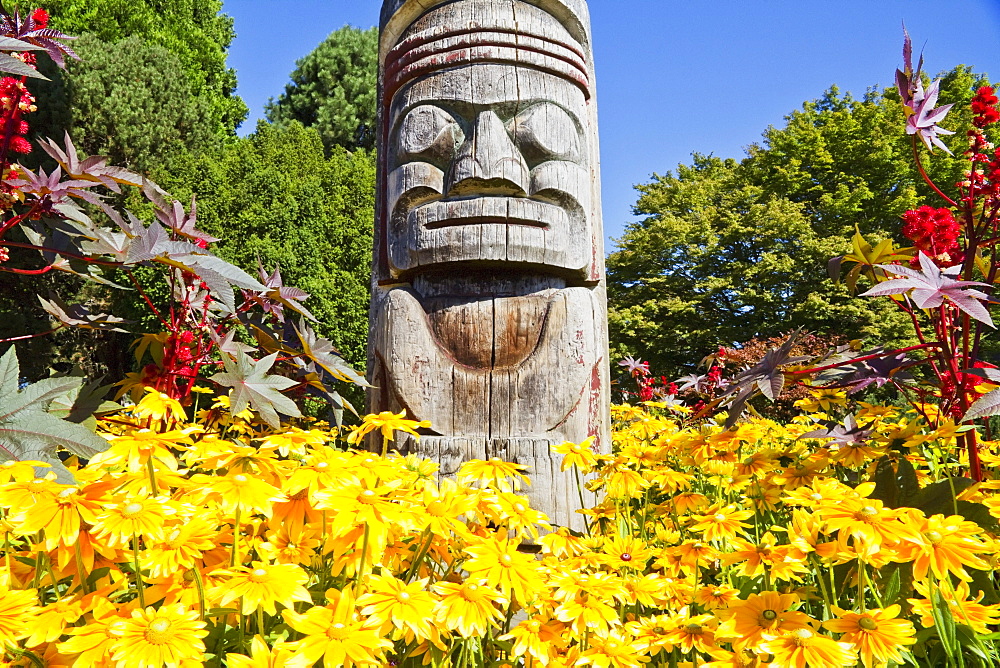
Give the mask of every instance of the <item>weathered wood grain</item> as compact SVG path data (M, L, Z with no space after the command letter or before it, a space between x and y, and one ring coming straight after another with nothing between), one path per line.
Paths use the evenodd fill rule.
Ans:
M582 0L386 0L383 7L380 59L379 191L369 358L370 410L406 410L414 419L431 420L431 432L418 440L406 436L397 447L439 461L441 476L451 476L468 459L498 457L525 465L533 479L528 497L557 524L582 528L576 481L551 451L552 445L593 437L598 450L609 451L607 341L594 74L586 3Z

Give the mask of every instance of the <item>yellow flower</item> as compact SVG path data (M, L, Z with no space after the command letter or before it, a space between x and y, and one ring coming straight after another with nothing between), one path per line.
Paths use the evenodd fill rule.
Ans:
M160 421L171 421L182 422L186 421L186 414L180 402L162 393L151 387L144 387L145 395L131 411L135 416Z
M359 443L367 434L379 429L385 441L394 441L394 431L402 431L414 435L419 441L419 434L415 429L431 427L431 423L427 421L418 421L406 419L406 411L404 410L397 414L388 411L384 411L376 415L370 414L364 417L361 425L357 426L347 437L347 442L351 444Z
M283 616L290 627L306 637L289 645L306 657L311 664L323 657L324 666L348 668L355 666L382 666L384 651L392 647L392 642L380 636L377 626L367 621L362 622L357 619L353 590L346 588L337 598L332 607L313 607L300 615L290 608L283 611Z
M161 541L150 544L142 554L143 567L148 568L152 577L161 577L193 568L206 552L216 547L216 524L205 518L189 518L182 524L165 530L165 535Z
M718 637L734 638L733 647L738 650L758 647L765 635L810 628L814 622L808 615L791 609L799 599L795 594L780 594L776 592L764 592L760 594L751 594L746 600L734 601L729 608L718 612L718 616L725 621L718 631Z
M316 492L316 509L334 511L330 527L331 533L343 535L362 527L368 527L370 546L377 547L380 552L384 548L390 528L394 526L400 526L408 518L402 506L395 502L394 495L402 481L397 481L384 485L374 486L365 481L355 482Z
M31 617L28 623L30 635L25 642L26 647L35 647L43 643L50 643L58 639L64 632L65 627L76 622L83 614L83 607L81 602L73 597L67 597L45 605L36 611ZM6 594L0 594L0 599L6 598Z
M166 498L146 498L129 496L118 502L105 505L105 511L94 520L95 537L105 539L109 547L127 546L134 536L142 537L147 541L163 541L166 516L172 514L174 510L166 502Z
M250 614L260 608L272 616L276 614L276 603L280 603L287 608L292 608L295 601L312 603L312 598L303 585L308 581L309 577L301 568L293 564L267 564L257 561L249 567L239 566L227 571L220 571L218 575L231 577L213 590L212 597L218 597L220 607L240 598L242 614Z
M492 458L488 460L471 460L461 465L458 472L457 478L460 484L469 485L476 483L502 491L510 491L521 490L522 482L529 483L528 479L523 473L525 467L514 463L506 462L498 458Z
M567 644L568 640L565 636L565 625L558 621L547 617L532 617L519 623L507 634L499 638L503 640L509 640L513 642L512 652L513 656L530 656L544 666L548 664L553 653Z
M251 656L230 653L226 653L226 663L229 668L307 668L311 663L305 656L298 653L295 648L285 643L278 642L273 648L269 648L264 640L259 636L255 636L251 642Z
M717 618L710 614L690 616L689 608L685 607L679 612L674 621L673 628L666 636L667 642L680 648L685 653L695 650L704 653L711 653L715 648L715 635L714 631L718 624Z
M505 526L509 532L525 533L535 539L539 537L539 528L545 530L551 528L546 515L542 512L531 508L529 500L525 497L509 492L499 492L492 496L491 501L488 505L489 516L500 526Z
M486 634L489 628L497 626L503 615L500 609L495 604L505 605L507 601L503 596L483 582L468 581L463 583L440 582L433 585L433 590L442 597L437 612L437 620L450 630L456 631L463 637L481 636Z
M590 646L577 661L575 665L590 665L596 668L634 668L649 661L648 657L644 656L641 647L629 638L613 635L606 637L595 635L590 638Z
M691 525L692 530L703 532L704 539L709 541L718 540L724 540L733 538L743 529L750 527L741 521L753 516L753 511L745 510L739 510L735 504L724 506L718 504L706 509L704 514L696 516L695 522Z
M694 601L707 610L716 610L726 608L733 602L739 599L739 590L725 585L720 585L716 586L706 586L699 589L695 594Z
M391 575L373 575L368 582L368 592L358 599L361 614L369 617L371 622L408 630L419 639L424 640L436 636L430 622L433 618L436 602L432 596L425 590L428 580L424 579L407 584Z
M279 489L249 474L237 473L224 476L214 476L196 475L191 479L194 483L207 485L211 494L219 497L219 505L226 514L234 515L238 512L249 513L258 512L266 516L270 516L273 504L288 499Z
M848 537L863 540L870 545L896 545L900 539L914 532L905 524L899 521L903 511L886 508L881 500L862 498L844 498L834 503L828 503L817 508L816 514L825 521L829 532L838 531L841 542L846 546Z
M664 650L672 652L673 646L668 639L668 635L676 626L676 620L669 615L652 615L654 616L640 617L637 621L626 623L626 629L634 638L636 645L651 655L655 655Z
M0 651L5 647L16 647L17 641L32 634L29 624L36 611L37 593L33 590L10 590L0 584Z
M644 570L647 563L653 551L648 549L643 541L631 536L624 538L615 536L604 540L603 553L600 557L607 565L616 570Z
M125 434L111 437L111 446L105 451L94 456L90 461L91 467L106 468L124 467L129 473L141 472L149 459L164 465L166 469L176 471L178 466L176 458L171 451L172 447L193 444L186 431L176 430L161 433L146 429L129 431Z
M766 636L766 642L760 644L759 649L774 656L768 668L814 668L821 666L828 668L847 667L856 665L857 658L853 651L853 647L848 643L840 643L830 638L817 634L806 628L801 628L776 636Z
M35 468L50 468L51 464L39 461L23 460L8 460L0 463L0 484L13 481L22 483L31 481L36 478Z
M916 579L925 579L929 569L939 579L946 579L949 572L964 580L972 580L965 567L983 570L991 569L990 565L977 555L992 551L981 538L983 531L978 525L957 515L948 517L938 514L921 520L917 527L918 533L902 536L909 549L903 548L901 552L908 553L913 562L913 574Z
M269 559L278 563L306 565L310 564L320 544L314 531L305 529L296 534L291 534L286 527L282 527L276 532L271 532L268 536L268 540L258 546L258 551Z
M947 603L955 622L967 625L980 634L991 633L990 628L1000 623L1000 605L985 606L980 603L986 592L980 591L976 597L970 599L970 588L968 582L959 582L952 592L939 586L937 592ZM928 583L916 580L914 584L915 589L924 597L920 599L907 599L915 613L920 615L922 627L928 628L935 625Z
M117 668L160 668L164 666L193 667L201 664L204 659L205 646L202 640L207 634L205 622L198 621L198 611L188 611L183 604L164 605L158 611L149 606L144 610L134 610L130 618L116 630L121 638L112 645L112 656Z
M620 499L630 499L640 497L650 485L652 484L639 473L630 469L622 468L610 474L605 482L608 495L613 498Z
M67 545L75 545L83 523L93 524L106 496L108 485L103 483L82 488L71 486L53 486L48 488L48 492L39 496L33 505L23 509L10 519L18 534L23 535L32 534L44 529L45 534L44 544L47 550L54 550L58 545L60 540Z
M109 661L115 644L121 637L122 631L128 622L118 615L118 611L110 601L98 598L92 616L86 625L66 628L67 633L72 636L66 641L58 644L59 651L66 654L77 655L73 665L77 668L105 667L110 665Z
M796 401L793 406L809 413L820 411L826 412L835 406L847 405L847 392L843 389L834 389L817 388L808 390L812 396Z
M567 441L560 445L551 447L555 453L563 455L561 466L561 470L565 471L569 468L575 466L583 473L588 473L593 470L597 463L597 459L593 450L593 438L591 437L578 444Z
M466 552L473 556L464 564L464 568L470 575L470 579L485 581L488 586L497 588L504 597L511 597L523 606L528 605L537 595L543 584L536 562L531 556L517 551L520 541L516 539L500 539L493 537L488 537L466 548Z
M916 643L914 626L909 620L897 619L901 608L897 604L884 609L875 609L860 613L848 612L837 609L838 619L828 620L823 624L828 630L842 634L840 641L851 643L858 652L865 667L870 668L890 662L903 665L904 661L900 651L904 646Z

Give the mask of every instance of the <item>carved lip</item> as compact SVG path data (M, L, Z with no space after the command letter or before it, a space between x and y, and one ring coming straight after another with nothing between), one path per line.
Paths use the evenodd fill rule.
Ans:
M546 229L553 227L567 229L569 221L567 212L558 206L537 200L525 198L511 197L484 196L458 200L441 200L428 203L411 210L408 216L408 224L430 230L447 227L493 224L521 225Z

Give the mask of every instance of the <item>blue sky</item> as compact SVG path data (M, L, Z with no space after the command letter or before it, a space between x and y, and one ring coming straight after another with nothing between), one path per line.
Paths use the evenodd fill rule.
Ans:
M1000 80L1000 0L687 0L590 0L597 70L605 232L609 238L619 237L632 217L636 194L632 187L689 161L692 151L739 158L769 125L781 125L785 115L834 84L860 95L871 85L888 86L901 59L901 24L904 19L918 49L924 48L926 69L932 73L965 63ZM237 34L228 62L238 71L239 92L252 111L241 133L252 132L267 100L282 93L297 59L307 54L331 32L347 24L364 27L377 24L380 0L225 0L223 11L234 17Z

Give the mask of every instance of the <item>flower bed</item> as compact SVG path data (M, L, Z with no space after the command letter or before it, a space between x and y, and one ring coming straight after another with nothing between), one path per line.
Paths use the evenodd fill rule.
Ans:
M826 413L805 414L787 426L756 418L728 432L712 424L688 427L660 403L616 407L615 455L596 456L584 442L558 448L601 494L600 504L586 510L588 536L551 528L518 492L527 481L518 466L498 461L468 462L454 480L437 481L435 464L415 458L345 450L344 435L319 423L273 430L248 411L232 418L222 397L189 424L175 401L152 391L134 408L103 419L100 428L112 446L81 468L68 461L80 484L67 486L36 475L30 462L1 465L0 636L12 665L145 667L166 665L295 666L411 665L456 666L837 666L902 664L906 656L922 665L947 665L948 657L994 655L991 632L1000 619L992 577L1000 481L953 477L956 427L946 419L933 428L913 411L865 405L858 415L863 434L803 438ZM981 457L995 464L998 443L987 443ZM829 392L821 397L828 410L839 410Z

